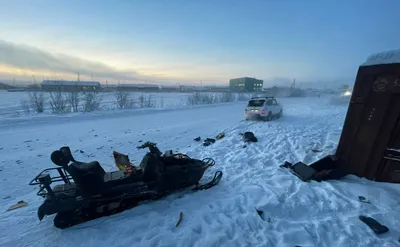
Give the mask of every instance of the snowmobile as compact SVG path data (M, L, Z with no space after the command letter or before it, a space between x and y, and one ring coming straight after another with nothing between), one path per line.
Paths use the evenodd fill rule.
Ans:
M191 158L184 154L167 151L163 155L154 143L147 143L141 147L150 149L143 158L139 166L132 169L120 169L116 171L106 172L97 160L88 163L76 161L67 145L51 153L51 161L58 166L45 169L31 181L29 185L40 185L37 195L46 198L38 209L38 217L40 221L47 215L56 214L54 218L54 226L63 229L98 218L115 214L134 207L140 203L145 201L158 199L172 193L192 187L194 191L208 189L218 184L222 177L222 171L216 171L213 180L200 186L199 181L207 169L216 163L212 158L206 158L202 160ZM117 164L118 153L114 151L114 157ZM57 182L61 182L53 187L49 185ZM58 175L51 176L52 172Z

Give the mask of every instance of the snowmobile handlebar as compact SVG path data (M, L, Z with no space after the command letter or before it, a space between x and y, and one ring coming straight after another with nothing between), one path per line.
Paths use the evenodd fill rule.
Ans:
M201 161L204 162L206 164L210 167L210 166L214 166L215 164L215 160L211 158L205 158Z

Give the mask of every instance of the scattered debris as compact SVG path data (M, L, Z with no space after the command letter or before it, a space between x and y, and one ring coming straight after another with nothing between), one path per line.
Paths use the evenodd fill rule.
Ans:
M216 140L212 138L206 138L205 141L213 143L217 142L216 141Z
M259 210L255 208L255 209L257 213L263 221L265 221L263 215L264 212L261 210Z
M179 218L175 226L176 227L178 227L180 224L183 218L183 212L180 212Z
M9 211L17 209L28 205L29 204L22 200L17 203L8 208L7 211Z
M217 141L218 140L220 140L225 137L225 133L224 132L222 132L220 133L216 136Z
M318 149L314 148L310 150L313 152L323 152L323 150Z
M143 141L141 140L137 141L140 143Z
M348 174L342 170L334 161L332 156L329 155L315 162L310 165L307 165L302 162L298 162L294 164L286 161L279 167L285 168L305 182L312 180L319 182L329 180L338 180L342 178Z
M128 171L133 172L131 171L136 170L134 167L133 163L130 160L128 155L115 151L113 151L113 156L115 164L118 168L119 170L124 171Z
M214 144L216 140L212 138L206 138L204 141L203 146L208 146L212 144L213 142Z
M42 157L44 155L38 154L37 157Z
M199 137L193 139L196 141L200 141L201 139L200 135Z
M25 140L27 141L23 141L26 143L32 142L32 140Z
M94 135L94 137L97 137L99 135Z
M85 152L83 150L79 150L79 152L83 154Z
M247 146L248 145L244 145L243 148L246 148Z
M255 136L254 133L250 132L246 132L243 134L243 138L244 142L258 142L258 140Z
M18 164L22 164L23 162L21 160L17 160L16 163Z
M3 150L3 147L0 147L0 150Z
M10 199L11 197L12 196L7 196L2 199Z
M381 224L373 218L361 215L360 217L359 215L359 219L368 226L372 230L376 233L374 234L382 234L388 232L389 230L387 227Z
M204 141L203 146L208 146L212 144L209 142L205 142Z
M362 196L358 196L360 202L367 203L371 204L370 203L370 201L366 199L366 198Z
M103 148L105 146L100 146L102 147L98 147L97 150L99 150Z

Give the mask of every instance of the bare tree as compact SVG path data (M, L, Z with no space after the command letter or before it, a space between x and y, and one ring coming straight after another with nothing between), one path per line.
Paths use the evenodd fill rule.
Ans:
M208 93L206 93L194 92L192 95L188 96L187 101L190 105L209 104L219 103L217 102L221 99L219 99L212 94Z
M130 93L126 91L121 91L119 90L115 92L115 96L117 101L117 107L121 109L131 108L134 106L134 102L133 99L130 98Z
M235 95L233 93L229 92L224 92L220 97L220 102L231 102L235 101Z
M149 94L147 98L146 98L143 93L139 98L139 108L152 108L156 107L156 104L152 99L151 95Z
M21 100L20 102L22 110L23 108L24 113L28 115L29 113L30 115L31 109L31 105L29 101L30 100Z
M50 98L50 102L49 102L53 113L60 114L70 112L70 108L68 106L68 99L67 97L60 87L56 91L52 92L49 93Z
M80 100L79 98L80 94L79 91L72 91L68 93L68 102L72 111L77 112L79 111L79 104Z
M83 109L85 112L89 112L97 110L101 109L100 108L103 97L103 95L101 92L97 92L94 90L90 91L88 91L83 93Z
M44 93L40 91L30 91L32 92L28 92L29 100L29 102L31 106L37 113L41 113L44 111L45 97Z
M164 108L164 100L163 96L160 100L160 107L163 108Z
M248 95L244 93L239 93L237 96L237 100L240 101L246 101L250 99L251 97Z

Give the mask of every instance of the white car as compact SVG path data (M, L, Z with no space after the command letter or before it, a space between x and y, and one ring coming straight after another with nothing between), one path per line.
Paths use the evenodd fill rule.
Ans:
M271 121L274 117L278 118L282 117L283 110L281 105L278 103L274 97L254 97L249 100L246 108L245 109L245 118L246 120L253 119L260 119L266 121Z

